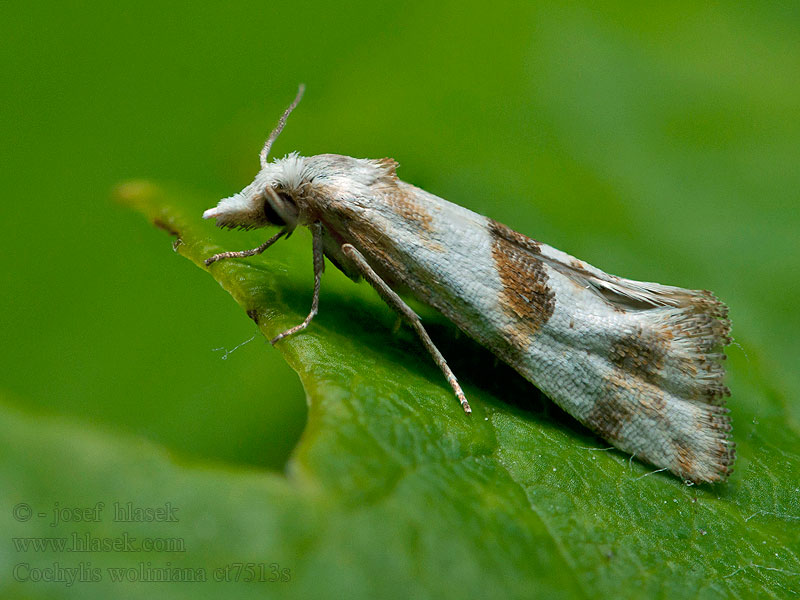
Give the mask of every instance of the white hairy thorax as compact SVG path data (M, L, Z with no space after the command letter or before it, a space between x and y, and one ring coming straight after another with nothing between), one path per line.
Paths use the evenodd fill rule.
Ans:
M319 251L355 281L362 275L392 304L385 287L406 290L437 310L539 388L576 419L625 452L693 482L724 481L732 471L735 452L725 398L730 392L723 382L723 347L730 343L727 307L709 292L629 280L613 276L498 223L397 179L392 159L368 160L330 154L306 157L295 154L264 164L252 185L203 214L221 226L247 228L280 225L287 233L302 224L319 233ZM440 354L425 343L458 395L461 391ZM279 238L280 234L258 249L245 253L224 253L208 260L255 254ZM286 334L302 329L316 312L318 273L313 310L306 322Z

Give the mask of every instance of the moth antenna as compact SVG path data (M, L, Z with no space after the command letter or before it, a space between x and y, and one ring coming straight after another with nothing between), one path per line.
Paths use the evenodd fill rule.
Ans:
M260 163L262 168L267 166L267 158L272 145L275 141L283 129L289 116L299 103L304 93L305 88L305 84L299 84L298 91L296 97L289 107L284 112L277 125L270 134L260 154Z

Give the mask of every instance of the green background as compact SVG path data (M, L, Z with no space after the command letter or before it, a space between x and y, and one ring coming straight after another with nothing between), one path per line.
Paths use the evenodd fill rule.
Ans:
M648 10L636 3L228 3L130 6L0 3L3 230L0 352L4 453L0 456L0 512L12 535L39 535L7 519L16 502L52 506L54 501L87 507L99 500L181 501L210 515L222 506L239 511L241 532L229 537L219 521L204 539L204 548L231 548L227 561L248 539L248 523L274 515L272 556L295 569L294 587L247 588L245 593L446 593L480 575L488 592L516 594L560 588L567 596L650 593L722 597L742 588L780 597L800 588L798 298L800 292L800 11L795 4L701 5L687 2ZM381 490L381 478L362 466L373 448L337 461L351 414L310 427L288 470L303 493L288 494L281 474L306 425L306 399L337 397L335 371L344 371L371 340L377 365L371 372L389 377L402 364L411 371L382 387L354 393L371 399L437 389L435 407L465 431L453 434L453 448L479 444L407 331L391 336L392 317L364 286L354 286L329 268L322 286L321 321L316 333L329 354L298 342L284 350L293 369L209 276L173 252L165 233L112 199L118 183L132 178L170 183L161 201L203 242L227 249L255 246L260 234L215 233L200 212L250 182L258 167L257 151L301 80L307 94L273 151L396 158L400 177L621 276L710 289L730 305L735 343L728 351L738 467L729 485L699 490L739 524L719 528L715 546L764 543L777 551L761 556L713 557L695 566L695 548L674 515L661 525L646 510L633 528L644 543L635 553L621 527L611 537L572 544L569 531L587 531L589 508L573 517L549 512L561 495L588 494L592 505L658 502L694 492L663 473L635 482L625 456L601 451L599 458L627 473L623 493L608 472L595 484L585 451L575 468L586 488L570 486L570 473L538 495L529 490L517 513L499 496L481 507L463 506L466 530L440 549L425 542L425 519L389 528L391 511L356 522L332 519L327 510L353 511ZM469 375L486 366L480 354L433 315L424 315L460 369L475 407L488 394L499 444L524 464L523 440L538 439L529 452L553 458L547 469L564 465L563 448L605 445L548 407L531 389L534 418L524 409L527 387L498 384L505 370ZM302 316L311 297L310 239L304 232L270 250L275 296L258 298L275 331ZM113 593L114 587L29 584L0 591L30 598ZM547 558L524 560L538 526L569 568L554 571ZM402 559L464 550L463 562L426 563L426 569ZM757 541L741 532L755 524L746 517L774 513ZM413 454L398 436L375 434L380 447ZM411 428L424 440L448 435L422 419ZM132 586L126 593L178 595L185 588ZM0 565L5 571L21 560L5 536ZM315 436L341 432L322 461ZM316 375L307 362L329 356L332 374ZM198 587L193 593L242 595L243 589ZM421 491L412 485L403 506L422 506ZM660 526L676 544L673 555L661 550ZM216 554L190 553L186 561L197 566ZM680 587L678 574L708 585ZM221 360L228 350L256 335L255 339ZM315 494L332 494L333 500L314 504ZM239 271L222 276L229 290Z

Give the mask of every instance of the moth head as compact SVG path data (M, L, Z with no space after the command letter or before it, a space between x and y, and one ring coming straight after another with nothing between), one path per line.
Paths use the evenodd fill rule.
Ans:
M291 230L297 226L300 216L300 211L296 199L299 195L302 184L294 175L302 168L303 158L294 154L269 164L261 170L252 183L237 194L221 200L216 207L206 210L203 215L204 219L215 218L217 226L227 228L253 229L272 225L284 227Z
M294 154L269 163L267 159L272 145L282 130L289 115L299 102L305 87L301 85L293 103L286 109L279 122L268 138L260 154L261 170L252 183L240 192L219 202L217 206L205 211L203 215L205 219L214 218L218 227L249 229L274 225L285 227L291 231L298 223L301 212L296 201L304 181L304 172L305 159Z

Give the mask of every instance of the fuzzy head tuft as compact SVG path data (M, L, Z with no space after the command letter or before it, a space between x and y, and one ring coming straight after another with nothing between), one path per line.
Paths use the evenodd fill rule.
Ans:
M306 159L293 153L282 159L276 160L262 168L252 183L235 195L221 200L216 207L207 210L202 214L205 219L214 218L218 227L230 228L251 229L274 225L286 227L291 230L296 227L300 214L297 201L307 177L305 170Z

